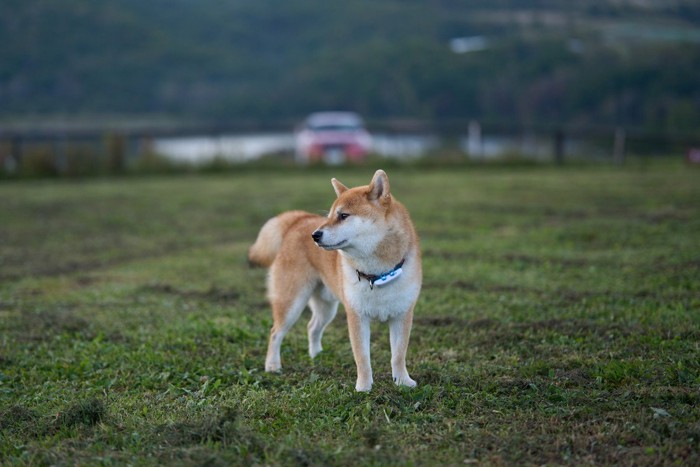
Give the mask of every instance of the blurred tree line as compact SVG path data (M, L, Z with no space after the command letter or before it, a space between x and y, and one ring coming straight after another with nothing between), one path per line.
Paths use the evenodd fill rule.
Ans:
M567 0L473 0L349 0L344 2L251 0L114 0L105 3L92 0L3 0L0 4L0 118L7 119L42 116L153 115L203 119L296 119L313 110L339 108L356 110L369 118L416 118L434 120L473 118L497 122L543 124L622 125L662 131L696 131L700 125L700 4L693 0L666 2L587 1L573 4ZM485 50L457 53L449 47L451 38L482 36Z

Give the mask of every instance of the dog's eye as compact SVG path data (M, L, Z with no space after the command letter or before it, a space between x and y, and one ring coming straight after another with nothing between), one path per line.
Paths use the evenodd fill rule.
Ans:
M341 221L345 220L346 219L350 216L350 214L344 213L338 213L338 220Z

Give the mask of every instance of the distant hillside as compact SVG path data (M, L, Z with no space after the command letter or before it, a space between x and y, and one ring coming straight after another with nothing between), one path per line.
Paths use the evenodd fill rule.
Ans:
M512 1L501 0L481 1L354 0L346 2L249 0L112 0L108 2L80 0L4 0L0 5L0 117L6 119L43 115L161 115L207 119L266 119L295 118L315 109L350 108L370 117L406 117L431 119L478 118L501 122L615 124L684 131L700 129L700 4L696 1L586 1L572 6L568 0ZM476 37L478 41L451 43L451 39ZM463 43L481 45L456 54Z

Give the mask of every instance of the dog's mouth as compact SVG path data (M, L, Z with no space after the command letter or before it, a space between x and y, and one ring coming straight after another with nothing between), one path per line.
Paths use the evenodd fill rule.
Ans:
M345 245L347 242L347 240L343 240L335 244L330 244L317 243L318 246L326 250L333 250L338 249Z

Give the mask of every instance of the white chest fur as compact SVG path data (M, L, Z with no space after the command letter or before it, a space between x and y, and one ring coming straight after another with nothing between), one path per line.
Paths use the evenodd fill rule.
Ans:
M343 292L348 305L359 314L383 321L405 313L413 306L419 295L421 283L420 275L415 265L407 264L403 266L401 276L383 285L376 285L370 288L370 283L365 279L358 280L357 271L344 260L343 265L344 282Z

